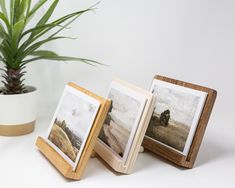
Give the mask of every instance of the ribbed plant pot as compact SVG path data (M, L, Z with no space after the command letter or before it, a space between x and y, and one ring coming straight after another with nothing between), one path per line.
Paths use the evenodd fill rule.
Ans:
M0 136L16 136L28 134L32 132L33 132L35 126L37 111L37 90L35 87L29 86L27 88L28 92L23 94L7 95L1 95L0 93Z

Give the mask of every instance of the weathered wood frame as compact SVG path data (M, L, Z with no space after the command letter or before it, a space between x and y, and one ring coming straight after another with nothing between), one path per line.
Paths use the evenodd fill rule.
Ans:
M204 107L195 132L189 152L187 156L185 156L163 145L152 140L145 136L143 143L144 148L151 151L164 158L180 166L187 168L193 168L199 149L206 129L216 98L217 94L216 90L185 82L158 75L153 78L159 80L160 80L181 86L201 91L205 92L208 94L205 102Z
M39 136L37 139L36 144L39 150L53 165L65 178L76 180L80 180L90 157L94 148L98 135L103 124L107 114L110 107L111 101L104 99L101 97L81 87L80 87L73 83L69 83L68 85L96 99L101 103L95 120L85 144L80 160L75 171L71 170L73 169L71 165L59 154L46 142L44 138Z

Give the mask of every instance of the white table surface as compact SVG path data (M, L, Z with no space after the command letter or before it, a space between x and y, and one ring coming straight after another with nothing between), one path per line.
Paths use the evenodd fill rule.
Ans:
M43 156L35 147L36 136L45 134L52 115L52 108L48 111L44 111L44 115L39 117L35 132L29 135L18 137L0 137L0 188L20 187L25 188L44 188L49 187L53 188L66 187L94 187L98 188L111 187L146 187L177 187L181 188L186 187L235 187L235 128L232 124L232 114L226 114L213 113L204 138L194 169L190 170L181 169L157 157L149 152L140 153L137 159L133 174L129 175L116 175L99 160L95 158L90 160L82 180L80 181L69 181L63 178L59 173Z

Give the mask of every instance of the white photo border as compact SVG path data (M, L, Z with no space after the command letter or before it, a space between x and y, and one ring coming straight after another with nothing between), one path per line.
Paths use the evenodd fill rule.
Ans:
M75 171L78 163L79 163L81 156L82 153L88 137L91 130L96 117L100 106L101 105L100 101L99 101L92 97L88 95L87 95L79 90L72 87L68 85L66 85L66 86L61 97L51 122L47 133L45 137L46 142L70 164L73 168L72 170ZM77 155L75 162L74 162L64 153L53 143L48 139L52 129L54 122L59 111L63 102L66 93L71 93L78 97L82 98L81 99L91 103L96 107L93 115L91 119L89 124L89 128L87 128L87 132L86 133L80 149L78 154Z
M147 135L144 135L148 138L154 141L181 154L185 156L187 156L191 147L192 142L198 125L203 109L205 104L208 93L194 89L193 89L175 84L160 80L156 79L154 79L152 83L150 91L153 93L154 91L154 86L157 85L167 88L179 91L190 94L200 97L199 103L198 103L196 111L193 119L193 123L191 125L190 129L184 148L183 152L176 149L151 137ZM156 108L156 103L155 106Z
M104 142L98 137L99 141L107 148L116 156L125 163L128 157L130 150L132 146L133 141L135 137L136 132L138 129L140 121L142 117L147 100L147 97L142 94L135 91L127 86L126 86L121 83L117 82L115 80L113 81L112 81L108 92L108 96L113 88L120 92L135 99L141 103L140 108L139 108L137 117L133 126L131 130L130 137L129 135L128 141L126 145L124 153L122 157Z

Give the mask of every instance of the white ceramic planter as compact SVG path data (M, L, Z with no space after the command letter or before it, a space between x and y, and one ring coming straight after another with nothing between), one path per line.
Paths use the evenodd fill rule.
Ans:
M15 136L22 135L30 133L34 130L35 123L37 112L37 89L34 87L28 86L27 88L30 92L24 94L8 95L0 95L0 135L3 136Z

